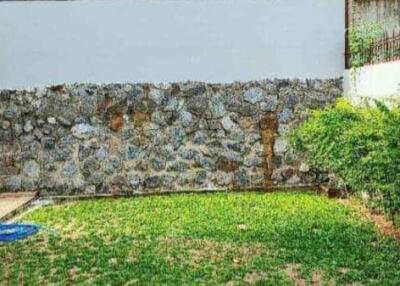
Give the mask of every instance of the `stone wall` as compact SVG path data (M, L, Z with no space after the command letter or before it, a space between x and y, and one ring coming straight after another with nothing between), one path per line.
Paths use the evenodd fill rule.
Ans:
M150 84L116 84L102 85L84 84L64 85L28 90L0 90L0 190L12 191L23 190L35 190L55 194L90 193L129 193L153 191L246 188L258 188L276 185L297 185L317 182L317 174L306 166L291 150L286 137L287 133L306 117L305 112L308 108L319 108L331 103L342 94L342 79L325 80L279 80L226 84L210 84L191 82L155 86Z

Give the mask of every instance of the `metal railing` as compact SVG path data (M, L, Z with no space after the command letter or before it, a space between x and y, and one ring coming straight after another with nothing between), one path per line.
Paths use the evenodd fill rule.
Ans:
M363 48L361 53L353 56L350 52L346 52L346 68L351 68L354 57L357 57L357 62L360 62L364 65L368 65L389 62L393 61L400 60L400 33L398 34L393 33L390 35L386 33L383 37L377 40L367 47Z

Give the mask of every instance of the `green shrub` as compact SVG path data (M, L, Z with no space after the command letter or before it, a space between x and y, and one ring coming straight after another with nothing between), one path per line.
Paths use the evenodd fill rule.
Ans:
M335 174L339 179L339 186L348 188L354 192L368 192L374 202L379 204L394 222L395 215L400 213L400 108L394 108L390 110L383 104L377 101L375 107L355 107L345 100L341 99L332 107L317 111L312 111L308 120L302 124L292 133L292 144L297 151L305 152L311 164L318 168Z
M383 27L382 23L372 22L366 22L350 27L348 31L349 39L349 48L351 56L350 60L352 68L360 68L368 61L374 60L371 58L367 58L369 57L378 56L370 52L372 46L383 34Z

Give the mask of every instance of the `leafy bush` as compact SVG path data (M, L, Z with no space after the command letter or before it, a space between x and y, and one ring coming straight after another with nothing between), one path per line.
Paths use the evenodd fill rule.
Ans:
M358 68L363 66L368 59L367 56L371 57L375 55L368 52L369 51L374 42L383 34L383 25L380 23L372 22L370 23L364 23L350 27L348 31L349 39L349 48L351 56L351 66L354 68Z
M320 169L333 173L339 177L339 186L349 188L355 192L367 192L374 201L379 203L394 222L395 215L400 213L400 108L389 110L384 104L377 102L375 107L355 107L345 100L341 99L334 106L318 111L312 111L310 118L292 133L292 143L295 149L306 153L311 164Z

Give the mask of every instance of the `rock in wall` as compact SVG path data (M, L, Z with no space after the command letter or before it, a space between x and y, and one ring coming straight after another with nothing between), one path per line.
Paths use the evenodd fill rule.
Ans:
M297 124L306 118L307 108L320 108L331 103L342 94L342 79L324 80L268 80L242 83L222 84L211 84L192 82L159 85L145 84L113 84L103 85L85 84L63 85L27 90L0 90L0 190L12 191L23 190L35 190L55 194L88 193L133 193L137 192L243 188L261 188L276 185L297 185L316 182L318 178L316 172L310 170L290 148L286 136Z

